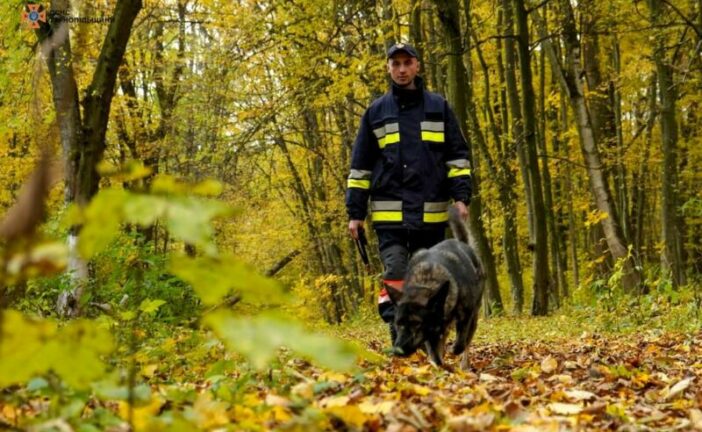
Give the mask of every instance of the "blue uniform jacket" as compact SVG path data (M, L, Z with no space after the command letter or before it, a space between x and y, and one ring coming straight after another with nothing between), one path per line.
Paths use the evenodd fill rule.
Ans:
M406 99L404 91L393 85L392 90L374 101L365 112L353 147L350 173L348 177L346 203L349 219L364 220L368 213L369 197L371 218L375 228L391 228L420 229L444 224L448 218L447 209L451 199L468 204L471 196L471 170L468 145L460 129L454 113L442 96L425 90L421 78L416 76L415 83L419 89L414 98Z

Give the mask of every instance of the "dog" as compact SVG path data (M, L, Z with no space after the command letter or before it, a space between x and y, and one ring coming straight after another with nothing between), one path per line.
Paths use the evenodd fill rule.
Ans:
M443 241L429 249L420 250L410 259L403 289L386 288L391 299L396 305L395 323L397 334L393 348L394 353L401 356L408 356L414 353L418 348L423 347L432 363L438 366L442 365L442 359L450 324L455 321L456 339L451 352L455 355L463 354L460 367L465 370L469 364L466 348L470 343L476 330L479 311L484 288L485 277L482 264L468 243L468 232L455 207L449 209L449 222L454 238Z

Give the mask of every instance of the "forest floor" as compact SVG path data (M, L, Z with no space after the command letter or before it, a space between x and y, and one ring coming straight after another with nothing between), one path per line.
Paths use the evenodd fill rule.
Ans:
M207 333L185 329L160 331L150 337L137 354L138 375L131 412L122 390L96 384L86 402L76 403L81 394L61 394L64 405L60 410L50 408L56 397L32 397L36 382L16 392L17 404L0 403L0 427L23 430L22 425L35 424L35 430L127 431L130 417L135 430L259 430L430 431L437 430L460 431L663 430L702 430L702 331L691 329L680 331L651 329L650 325L609 332L593 331L593 320L574 320L564 312L544 318L502 318L482 319L470 349L470 371L459 371L458 359L447 353L445 367L431 366L422 352L405 359L387 356L388 340L387 328L372 313L341 326L329 327L327 332L351 341L370 352L355 371L344 373L321 369L283 349L269 369L260 372L246 366L237 355L225 354L222 346ZM51 428L36 428L37 423Z
M635 334L595 334L585 331L578 336L563 338L533 326L538 320L520 319L508 324L494 320L484 321L479 335L469 349L471 366L469 371L459 371L458 359L448 355L447 365L442 368L431 367L422 352L408 359L394 358L368 370L363 383L345 383L339 386L337 395L321 395L314 402L322 407L343 402L356 404L362 413L375 415L369 423L380 429L398 431L433 430L471 431L490 430L540 431L549 430L702 430L702 333L675 333L651 331ZM507 337L489 334L492 330L516 327L520 324L532 337ZM540 320L540 324L547 324L552 319Z

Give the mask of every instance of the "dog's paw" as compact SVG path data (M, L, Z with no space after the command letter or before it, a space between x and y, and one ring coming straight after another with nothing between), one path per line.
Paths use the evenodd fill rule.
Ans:
M429 358L429 363L433 366L437 368L441 368L443 365L443 361L440 359L435 359Z
M460 363L460 367L462 371L467 372L470 370L470 360L467 352L464 352L461 358Z
M466 346L462 343L457 342L453 344L452 349L452 354L454 355L458 355L462 354L465 350Z

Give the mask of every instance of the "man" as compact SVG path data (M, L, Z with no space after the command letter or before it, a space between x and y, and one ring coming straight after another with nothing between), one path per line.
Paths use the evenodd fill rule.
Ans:
M356 240L366 218L370 199L371 219L379 241L380 254L385 270L383 276L383 285L401 289L409 258L418 249L431 247L444 239L449 200L452 199L462 218L466 220L471 192L469 150L454 114L445 99L439 95L425 90L423 80L418 74L420 65L414 48L407 44L395 44L387 51L387 69L392 81L391 91L372 102L363 116L353 149L346 201L351 236ZM395 309L384 287L379 294L378 307L382 319L390 325L391 337L393 344L396 333L393 325Z

